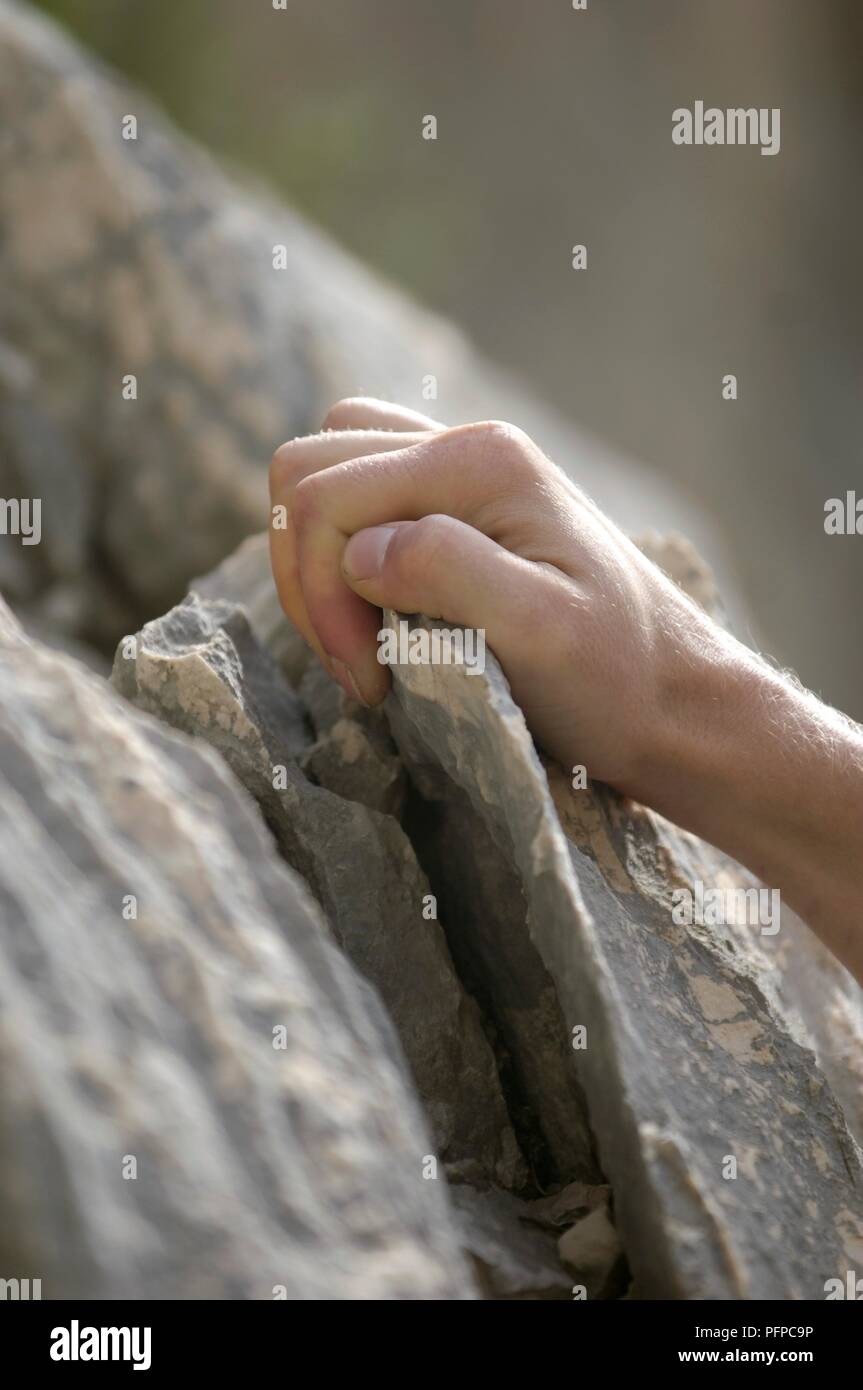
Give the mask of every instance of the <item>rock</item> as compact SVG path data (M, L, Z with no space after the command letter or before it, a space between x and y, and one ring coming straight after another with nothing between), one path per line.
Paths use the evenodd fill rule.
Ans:
M311 747L299 762L302 770L312 782L349 800L358 801L371 809L398 818L403 813L406 791L406 779L403 766L386 734L376 735L376 730L368 728L363 719L346 715L334 724L328 734Z
M529 1209L529 1220L545 1229L555 1231L571 1226L578 1220L599 1208L608 1206L611 1198L611 1189L606 1185L591 1185L574 1181L550 1196L531 1201Z
M379 709L366 711L354 701L350 700L337 682L330 677L318 660L314 658L307 667L298 684L298 692L308 713L308 717L317 737L324 738L346 717L354 719L363 714L374 715L380 728L387 729L385 720Z
M73 592L81 587L85 567L84 517L91 502L89 480L83 477L83 458L76 448L71 451L56 424L44 411L37 371L28 353L11 346L0 333L0 478L3 498L31 499L40 503L39 543L26 546L19 537L4 535L0 555L0 578L4 593L17 602L31 602L53 586L66 583Z
M609 1215L610 1188L575 1182L547 1197L527 1201L494 1189L479 1191L463 1184L451 1188L450 1195L464 1249L472 1260L478 1284L487 1297L497 1299L572 1299L574 1275L583 1286L589 1299L606 1299L622 1297L628 1285L628 1272L622 1247Z
M441 417L451 421L504 416L530 431L623 525L674 524L700 539L706 528L650 470L603 449L476 356L460 333L370 274L291 209L227 179L209 158L173 129L145 97L95 63L63 31L24 6L0 0L0 241L4 286L0 307L0 346L10 390L0 400L0 495L43 498L45 542L17 556L16 590L29 599L59 581L82 597L71 634L110 652L120 636L179 601L191 576L208 571L267 518L266 468L276 445L296 434L317 430L334 400L359 393L375 394L423 409L423 383L434 374ZM122 139L122 120L131 112L137 119L137 139Z
M257 540L201 582L182 604L120 645L112 678L131 701L197 738L197 744L132 720L149 755L158 733L160 775L174 779L161 797L102 726L104 694L94 702L92 732L66 684L92 681L62 657L39 653L59 691L49 712L68 740L35 727L33 749L70 746L111 812L101 873L117 883L161 882L179 855L187 885L217 871L211 839L186 850L176 835L246 836L234 811L215 813L188 768L222 768L200 745L209 741L258 801L282 855L303 876L330 922L333 940L378 991L400 1038L432 1133L419 1126L410 1162L448 1175L462 1243L487 1297L569 1298L576 1283L592 1298L626 1297L631 1267L639 1297L821 1298L825 1279L856 1265L862 1240L860 1155L829 1083L848 1107L860 1100L854 1060L860 1001L827 962L815 971L807 932L784 918L778 944L741 927L681 927L670 916L671 891L696 879L743 887L753 880L720 853L598 785L574 793L560 769L540 761L493 656L483 678L445 667L397 667L385 714L358 709L300 649L274 604L265 550ZM153 888L145 943L168 941L168 984L184 1106L195 1116L224 1072L245 1096L248 1007L227 1004L231 1042L218 1047L219 1066L195 1071L213 1038L199 900L182 906L197 929L187 949ZM285 903L277 952L295 949L294 897L268 886L272 853L257 821L255 850L244 874L226 850L226 892ZM42 1104L40 1123L76 1129L81 1113L49 1068L34 1088L35 1061L21 1073ZM245 1150L217 1172L221 1193L219 1240L247 1199ZM51 825L61 846L87 815L59 775ZM219 951L244 950L248 923L230 897L213 931ZM460 1266L434 1256L428 1277L445 1298L471 1295ZM269 1296L223 1261L212 1275L217 1296ZM105 947L100 925L99 952L129 999L142 967ZM126 1037L109 1052L151 1047L146 996ZM296 1213L310 1200L316 1233L332 1196L323 1159L322 1189L296 1195ZM145 803L130 849L114 852L139 808L126 809L124 774ZM212 1101L218 1154L236 1133L235 1112ZM297 1061L298 1075L314 1075L308 1105L345 1081ZM189 1257L175 1279L183 1297L202 1287L201 1262ZM51 953L53 938L37 893L29 934ZM335 1287L314 1273L321 1296L350 1296L351 1255ZM24 862L23 883L43 882L9 833L9 862ZM420 1296L409 1257L408 1293L378 1275L385 1296ZM287 879L320 940L329 940L294 879ZM247 982L232 960L217 978L228 992ZM271 1218L265 1211L245 1239L264 1248ZM4 618L5 643L15 652L35 652ZM256 1154L271 1151L273 1136L256 1113ZM27 1169L0 1141L0 1174ZM448 1208L439 1202L441 1240L454 1249ZM254 1103L265 1109L267 1072L250 1088ZM173 1220L175 1169L161 1173ZM377 808L396 787L399 820ZM14 740L0 767L18 769L20 752ZM77 954L82 931L62 925ZM16 1112L12 1133L29 1133ZM224 768L217 786L234 788ZM136 1267L123 1287L144 1279Z
M493 1023L498 1043L498 1064L503 1076L516 1132L539 1187L544 1190L577 1177L596 1183L602 1178L583 1091L571 1059L571 1041L555 987L527 927L528 899L514 860L470 801L438 765L430 764L424 752L419 727L401 717L394 701L388 707L392 729L422 799L412 804L408 831L438 896L450 947L460 975ZM486 752L480 740L475 752L482 769Z
M725 857L599 786L573 793L559 768L544 771L497 663L491 657L482 678L455 667L395 666L391 724L418 787L445 773L461 791L521 883L530 940L555 990L566 1032L587 1045L572 1052L603 1169L614 1190L615 1217L639 1290L646 1297L727 1298L822 1298L825 1278L859 1263L863 1225L859 1194L863 1180L860 1155L824 1076L779 1006L748 927L678 927L671 918L671 889L694 879L748 886L751 877ZM737 1177L723 1176L729 1156L737 1162Z
M746 955L757 971L759 984L771 1008L781 1015L793 1037L805 1048L814 1053L820 1069L841 1106L848 1129L859 1145L863 1145L863 989L787 905L781 907L779 932L774 935L747 934ZM654 815L652 822L658 856L653 867L655 892L667 861L684 865L688 881L708 882L717 872L731 885L756 886L756 879L701 842Z
M583 1288L588 1299L605 1299L623 1296L628 1285L628 1277L625 1259L620 1241L606 1206L602 1205L567 1230L558 1240L558 1251L561 1261Z
M136 712L70 659L30 643L0 604L0 1190L3 1194L0 1251L5 1276L42 1277L43 1297L85 1299L259 1298L334 1299L460 1299L474 1296L441 1184L422 1180L431 1141L408 1080L396 1038L375 994L340 954L299 878L280 862L257 811L216 752Z
M460 1231L463 1249L471 1259L479 1287L488 1298L499 1299L561 1300L571 1297L572 1279L561 1264L554 1239L529 1221L532 1204L498 1190L478 1191L470 1186L456 1185L450 1189L451 1202Z
M40 605L34 610L25 605L18 605L15 611L15 616L27 634L36 641L46 646L66 653L89 668L93 672L106 679L111 675L111 663L100 651L68 635L69 629L62 621L58 623L46 618L44 608ZM63 591L54 591L59 598Z
M860 1008L853 981L845 993L830 961L813 970L813 942L804 928L790 920L777 940L753 936L750 928L678 929L669 919L672 888L698 879L745 886L753 882L744 870L699 841L597 786L575 795L557 767L541 767L496 665L482 680L440 667L399 670L386 718L412 779L401 815L420 882L435 894L460 983L480 1004L510 1120L536 1184L562 1188L555 1230L588 1212L565 1207L566 1193L602 1192L606 1174L614 1186L617 1218L641 1293L650 1296L819 1296L835 1260L852 1260L859 1220L847 1179L860 1160L849 1133L858 1130ZM341 725L361 727L365 717L314 663L303 663L297 686L316 742L298 754L304 766ZM315 854L322 830L315 822L287 849L337 924L357 886L334 875L334 855ZM684 546L652 538L653 551L698 600L711 604L709 576ZM247 546L240 584L235 564L231 594L273 598L265 552ZM356 786L339 788L351 800L375 799L375 764L366 764ZM351 928L335 927L346 948L373 978L384 978L385 962L363 963ZM784 1135L778 1179L767 1166L776 1133ZM270 608L269 641L287 645L277 613ZM412 1008L404 997L394 1013L404 1038ZM287 795L305 802L310 788L292 778ZM587 1028L587 1049L573 1050L572 1029ZM334 739L332 786L339 786L341 750ZM454 1165L453 1174L484 1184L483 1173ZM728 1156L739 1162L736 1181L721 1176ZM786 1241L795 1253L777 1269L775 1253ZM847 1125L829 1091L830 1082L847 1109ZM650 1055L662 1055L668 1076L650 1065ZM803 1231L805 1255L797 1254L797 1227ZM754 1219L769 1210L769 1229ZM816 1040L818 1066L807 1050Z
M124 707L67 657L32 644L0 607L0 996L1 1252L42 1276L48 1297L267 1297L471 1297L444 1189L422 1175L434 1158L451 1179L465 1247L494 1297L568 1297L556 1245L596 1296L617 1296L626 1278L615 1227L644 1296L812 1298L861 1259L862 1015L860 990L787 912L778 939L674 924L669 894L695 880L745 887L755 882L724 856L598 786L574 793L560 769L540 762L493 658L483 680L423 666L398 671L385 715L353 707L329 681L278 609L261 536L209 571L267 516L265 465L279 440L317 427L333 399L364 390L422 408L422 382L433 372L443 419L513 418L624 526L680 525L701 543L647 534L641 547L708 611L719 613L717 588L699 557L707 532L650 473L600 448L483 363L456 332L374 279L286 208L235 186L154 112L26 7L0 0L0 464L0 495L42 500L43 545L3 545L0 582L33 629L90 660L179 599L195 572L195 592L118 655L113 678L130 699L179 733ZM390 1023L373 984L400 1036L432 1133L427 1130ZM119 135L130 109L140 122L135 142Z
M225 602L203 603L194 592L166 616L145 626L140 635L121 643L114 664L114 683L129 699L187 733L202 735L219 748L228 762L254 784L259 798L273 796L273 765L292 762L313 742L302 705L272 660L256 640L244 611Z
M406 778L382 713L364 709L346 698L337 683L328 676L309 647L286 618L278 602L269 564L266 534L250 538L212 574L193 581L189 592L207 600L222 600L241 607L258 641L265 647L300 696L316 738L300 759L301 768L312 782L351 800L358 800L368 807L399 818L404 808Z
M285 616L276 594L271 571L267 536L266 532L250 537L211 573L192 580L188 590L205 600L221 600L242 608L259 643L266 648L294 688L298 688L303 674L316 659L312 650Z
M300 766L311 781L341 796L400 819L404 813L407 793L407 778L384 715L379 709L367 709L349 699L315 659L303 676L299 686L299 693L318 736L316 743L301 757Z
M145 626L132 644L121 643L115 661L113 683L130 701L185 732L196 732L221 752L234 772L258 801L286 859L304 877L326 913L337 940L360 971L378 987L401 1039L434 1134L435 1152L454 1174L490 1178L506 1186L521 1186L528 1177L508 1117L491 1047L484 1036L479 1010L457 978L440 924L431 913L431 889L402 828L393 818L310 784L296 764L311 738L303 732L299 701L273 660L257 642L243 611L223 601L204 602L195 592L165 617Z

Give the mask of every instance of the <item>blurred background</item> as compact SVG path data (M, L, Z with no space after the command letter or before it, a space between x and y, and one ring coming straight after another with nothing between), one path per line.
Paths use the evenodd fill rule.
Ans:
M751 637L834 704L863 719L863 648L860 619L863 536L825 536L824 503L854 488L861 496L861 152L863 3L849 0L588 0L587 12L573 12L570 0L289 0L290 23L263 0L40 0L42 8L156 97L179 124L221 156L253 170L360 257L466 328L477 344L581 425L648 463L716 521L752 618ZM771 159L748 147L679 148L671 142L671 111L700 99L707 105L781 108L781 152ZM575 274L570 266L572 244L587 244L588 269ZM720 384L725 373L737 375L739 399L723 402ZM438 141L419 138L424 114L438 117Z

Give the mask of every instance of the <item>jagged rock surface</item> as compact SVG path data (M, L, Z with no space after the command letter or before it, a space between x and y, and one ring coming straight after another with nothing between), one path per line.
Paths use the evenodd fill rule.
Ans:
M75 662L28 641L0 603L0 1266L5 1276L42 1277L44 1298L271 1298L280 1287L291 1298L461 1298L474 1296L440 1183L422 1179L422 1166L431 1144L389 1021L374 994L342 957L301 881L280 862L256 809L216 753L135 712Z
M555 985L527 929L528 899L516 865L490 832L487 824L440 765L429 763L419 731L392 704L389 712L393 732L411 770L419 796L412 809L411 834L419 856L437 889L453 956L461 974L497 1028L516 1130L541 1187L578 1178L596 1182L602 1180L584 1096L571 1055L571 1043Z
M863 1229L861 1157L826 1080L775 1004L748 927L678 927L671 919L671 889L699 875L705 882L746 883L749 876L724 857L600 787L574 792L558 768L544 770L494 657L481 678L454 667L394 667L392 730L418 777L445 772L472 806L519 875L527 906L527 930L554 984L567 1027L586 1027L588 1045L571 1056L584 1088L601 1163L614 1189L616 1219L640 1292L650 1297L822 1298L825 1280L859 1261ZM735 1181L721 1176L725 1155L736 1156L740 1170Z
M274 587L269 559L268 539L265 532L249 537L210 573L193 578L188 591L207 601L221 601L242 607L254 635L280 667L291 685L296 688L314 660L314 654L297 630L286 620Z
M535 1183L595 1192L606 1174L613 1186L615 1219L640 1294L680 1297L820 1297L825 1279L853 1265L861 1240L860 1155L825 1077L842 1074L834 1033L821 1025L821 1069L808 1050L813 1040L799 986L784 981L784 955L749 927L707 928L674 926L670 915L671 890L699 878L730 886L752 882L744 871L714 850L597 785L575 793L558 768L541 764L493 657L483 679L446 667L395 668L386 722L412 778L401 819L438 903L459 977L482 1008L510 1118ZM275 610L262 541L200 585L217 602L249 606L261 635L277 652L296 650ZM316 743L342 724L362 729L370 714L347 701L312 661L290 662ZM483 1285L516 1296L561 1296L561 1282L546 1283L539 1249L529 1277L521 1229L510 1208L508 1255L486 1263ZM459 1193L459 1210L475 1214L466 1248L484 1241L487 1256L508 1224L499 1195ZM708 576L684 543L651 539L652 552L706 605L715 604ZM621 1266L593 1258L599 1246L611 1253L612 1231L606 1222L586 1257L591 1295L622 1292ZM569 1212L557 1233L570 1256L592 1229L574 1234L590 1212ZM859 1037L859 999L839 994L847 1005L848 1038ZM284 849L315 884L316 872L280 837ZM721 1170L726 1155L738 1158L738 1178L727 1182ZM587 1048L572 1048L571 1030L587 1027ZM344 884L327 902L336 915L339 895L353 891ZM302 798L327 793L303 784ZM225 721L208 719L206 737ZM167 689L171 683L147 678L152 688ZM803 928L798 949L812 949ZM407 1005L398 1020L404 1039Z
M450 1194L464 1249L471 1260L479 1286L486 1297L497 1299L527 1299L560 1300L571 1297L572 1281L558 1255L557 1241L540 1226L530 1221L531 1204L499 1190L477 1191L467 1185L452 1187Z
M316 660L300 681L298 692L314 726L317 737L315 744L302 755L299 764L312 781L341 796L397 818L404 814L407 794L407 779L403 763L393 741L384 715L378 710L365 710L347 697Z
M578 1282L586 1298L605 1299L622 1296L627 1286L627 1269L620 1240L606 1206L600 1206L569 1228L558 1240L558 1251L562 1262Z
M112 676L118 689L138 706L213 744L260 804L288 862L302 874L323 907L341 946L360 970L378 987L400 1036L434 1133L435 1150L455 1175L483 1177L509 1187L522 1185L527 1175L506 1111L493 1056L475 1003L465 993L453 967L441 927L428 913L431 890L402 827L390 816L311 784L296 765L311 740L304 732L299 702L276 664L256 641L243 611L223 601L202 601L193 591L179 607L144 628L131 647L121 642Z
M525 901L518 877L467 800L439 767L425 767L413 760L414 781L425 796L407 808L405 824L431 878L458 972L495 1026L498 1057L518 1138L537 1179L544 1184L580 1177L596 1182L600 1175L581 1090L569 1057L570 1048L555 989L524 927ZM266 536L251 539L211 575L195 581L192 592L241 607L258 635L292 675L320 742L301 759L313 772L321 740L329 763L327 786L375 805L383 803L395 781L401 786L378 715L349 702L321 670L281 612L270 575ZM364 782L343 750L363 747ZM446 814L436 812L436 794L446 799ZM306 872L305 861L294 854L290 861ZM401 728L402 740L409 738L409 730Z
M556 768L542 769L494 662L484 682L421 667L398 672L387 720L359 713L322 677L276 605L262 539L253 540L197 585L200 597L146 631L142 651L116 675L132 699L216 746L257 798L283 853L311 885L342 948L381 989L410 1059L436 1139L428 1137L376 998L345 963L295 877L278 864L260 820L218 757L125 711L66 659L27 644L2 613L0 816L0 990L0 1168L5 1192L0 1253L43 1273L47 1292L83 1296L267 1296L280 1283L294 1296L470 1296L441 1184L419 1180L419 1165L437 1152L456 1179L462 1239L497 1296L568 1296L556 1249L590 1267L591 1292L614 1297L617 1231L645 1295L822 1297L823 1281L863 1260L860 1159L825 1080L845 1106L848 1127L863 1136L860 991L790 917L774 942L749 931L671 928L668 891L695 878L749 883L737 865L597 787L575 795ZM265 520L265 463L279 439L317 427L332 400L362 389L422 408L421 381L434 372L442 418L513 417L623 524L694 525L656 480L585 439L476 359L458 334L377 282L286 209L241 190L42 18L0 0L0 258L7 271L0 307L0 494L42 498L43 545L0 551L0 584L38 629L108 648L120 633L176 602L188 581ZM691 546L649 535L642 548L714 613L717 590ZM492 1179L514 1189L553 1183L552 1208L483 1187ZM275 1015L289 1030L285 1054L258 1042ZM118 1155L144 1153L138 1181L117 1179ZM127 880L144 904L135 922L117 912ZM605 1174L613 1184L613 1215L592 1220ZM434 891L449 942L419 908ZM138 141L119 139L126 112L139 116ZM584 1052L568 1045L575 1024L589 1029ZM724 1154L740 1161L735 1181L720 1178ZM526 1211L546 1239L524 1240ZM285 246L286 270L273 270L274 246Z

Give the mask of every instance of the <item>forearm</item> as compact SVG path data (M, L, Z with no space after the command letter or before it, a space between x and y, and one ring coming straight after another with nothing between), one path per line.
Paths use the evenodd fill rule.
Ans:
M691 664L687 695L675 694L674 714L663 743L663 766L651 774L658 792L651 801L659 811L741 861L770 888L778 888L784 900L863 984L863 731L795 685L731 639L723 639L705 660Z

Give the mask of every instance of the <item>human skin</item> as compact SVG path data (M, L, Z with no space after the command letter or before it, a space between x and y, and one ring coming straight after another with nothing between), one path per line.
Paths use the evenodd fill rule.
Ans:
M275 453L270 470L271 502L287 516L285 529L269 529L274 578L283 609L350 696L372 706L385 698L392 677L377 658L382 606L484 631L538 744L566 768L582 763L589 774L730 853L780 894L863 984L863 731L721 629L648 559L522 431L503 422L487 421L448 428L408 410L371 399L342 400L330 410L320 434L289 441Z

